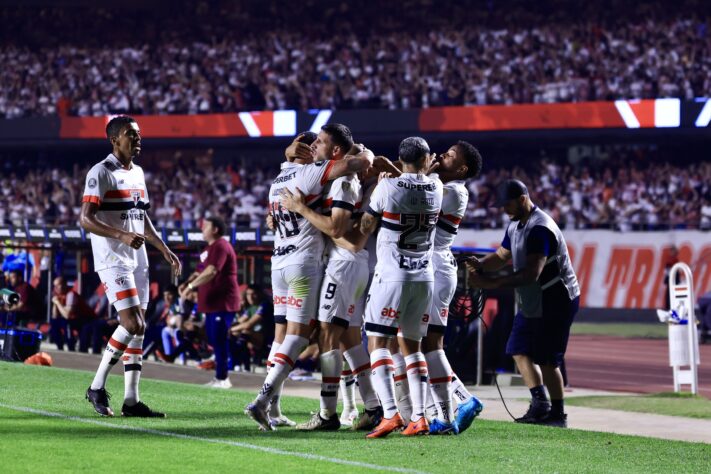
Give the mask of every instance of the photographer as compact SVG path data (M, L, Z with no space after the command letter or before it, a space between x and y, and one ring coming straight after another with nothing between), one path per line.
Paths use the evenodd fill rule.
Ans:
M9 273L9 287L20 296L20 300L17 304L7 306L6 311L14 314L14 326L25 326L28 322L37 320L37 314L40 303L38 294L34 287L24 281L23 271L19 270L11 270Z

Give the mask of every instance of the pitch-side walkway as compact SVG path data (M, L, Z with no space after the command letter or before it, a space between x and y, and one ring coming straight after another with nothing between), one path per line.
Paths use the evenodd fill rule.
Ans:
M569 428L642 436L674 440L711 443L711 420L704 420L592 408L568 406ZM194 367L145 361L142 377L197 384L209 382L213 376L213 372L200 370ZM43 349L52 355L55 367L94 371L99 361L99 356L95 355L48 350L45 344ZM483 386L470 388L486 405L481 417L485 419L505 421L510 419L494 386ZM520 416L527 408L528 391L525 387L501 386L502 392L510 411L516 416ZM319 395L320 385L318 381L288 381L285 387L285 394L317 399ZM244 373L231 373L230 378L234 389L256 392L263 382L264 374ZM572 389L567 391L566 396L570 397L588 395L620 395L620 393L586 389Z

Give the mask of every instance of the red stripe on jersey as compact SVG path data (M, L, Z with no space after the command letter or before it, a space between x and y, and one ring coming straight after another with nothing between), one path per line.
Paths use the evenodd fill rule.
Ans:
M318 194L310 194L305 197L305 202L308 204L313 201L320 197L320 195Z
M335 384L340 382L340 377L322 377L322 382L325 383L331 384Z
M461 218L456 217L458 216L451 215L447 215L441 214L441 217L453 224L455 225L459 225L461 222Z
M335 163L335 160L330 160L328 164L327 163L326 168L322 177L320 183L322 186L326 184L329 180L328 178Z
M127 347L127 345L119 342L113 338L110 338L108 344L121 351L124 351Z
M427 365L425 361L418 361L407 365L405 370L409 370L414 368L423 367L427 368Z
M341 376L348 376L352 375L353 372L350 370L342 370Z
M358 202L355 204L355 208L357 209L360 209L362 206L362 202Z
M283 362L284 362L288 363L292 368L294 365L294 363L291 358L290 359L287 355L280 353L276 353L274 357L274 362L278 362L283 364Z
M101 204L101 200L98 196L84 195L82 199L83 203L87 202L92 203L99 205Z
M384 210L382 216L385 218L397 220L399 221L400 219L400 214L398 213L392 213Z
M389 358L387 359L381 359L372 364L371 368L374 370L375 369L380 366L385 365L393 366L393 360Z
M142 354L143 352L141 348L129 348L125 350L126 355L127 354Z
M140 192L140 197L145 197L145 192L141 189L122 189L120 190L112 190L108 191L104 194L104 198L132 198L132 192Z
M323 203L323 207L328 207L332 206L333 202L333 198L327 198Z
M394 376L394 381L397 382L407 379L407 375L406 374L402 374L400 375Z
M452 378L451 376L446 376L448 377L434 378L430 378L430 384L444 383L451 382Z
M125 290L116 293L117 301L132 297L133 296L137 296L138 294L136 287L131 289Z

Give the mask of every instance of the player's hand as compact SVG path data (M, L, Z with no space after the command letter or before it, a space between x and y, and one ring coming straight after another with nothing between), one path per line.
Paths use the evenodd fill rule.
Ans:
M378 178L378 182L379 182L386 178L391 178L392 176L392 174L387 172L380 172Z
M265 222L265 223L268 229L273 231L277 228L276 227L273 215L270 213L266 215Z
M168 248L163 254L165 259L171 266L172 272L174 277L179 277L182 273L182 265L178 257L170 250Z
M123 243L135 249L139 249L143 245L145 241L145 237L139 234L132 232L125 232L120 235L119 240Z
M440 163L437 159L437 157L435 153L431 153L428 158L428 163L429 163L428 167L427 174L428 175L434 172L440 167Z
M314 158L313 152L310 146L304 143L298 142L303 136L303 134L299 134L292 142L285 151L285 156L287 160L291 162L297 159L309 160Z
M299 212L305 205L305 197L301 191L297 188L295 193L291 193L286 187L280 193L280 202L282 206L286 209L293 212Z

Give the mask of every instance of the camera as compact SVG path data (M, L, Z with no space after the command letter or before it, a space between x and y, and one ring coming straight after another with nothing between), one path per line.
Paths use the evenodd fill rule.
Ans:
M2 288L4 289L0 289L0 304L4 304L10 306L14 305L20 302L20 296L18 293L6 288Z

